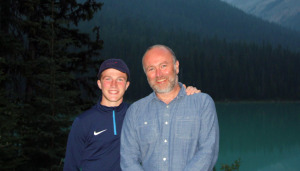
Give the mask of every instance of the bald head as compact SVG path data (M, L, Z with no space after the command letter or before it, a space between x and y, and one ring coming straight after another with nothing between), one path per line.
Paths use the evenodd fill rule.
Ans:
M154 54L154 55L159 53L160 54L165 53L163 54L170 55L172 57L173 63L174 64L176 63L177 59L175 55L175 54L172 49L167 46L158 44L159 45L154 45L148 48L143 56L142 61L142 63L144 71L145 72L146 67L145 69L144 61L145 57L149 55L150 54Z

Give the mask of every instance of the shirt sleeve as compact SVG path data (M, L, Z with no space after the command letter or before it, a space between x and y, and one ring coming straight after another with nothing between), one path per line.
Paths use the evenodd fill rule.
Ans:
M216 163L218 157L219 147L219 128L216 110L215 105L211 97L207 96L202 107L201 118L201 128L199 137L198 141L199 145L199 149L194 156L185 167L185 171L211 171Z
M122 171L143 171L143 169L141 165L140 154L141 154L137 140L137 135L132 121L133 119L133 109L131 105L129 109L128 109L123 123L121 137L121 150L120 155L121 153L121 167Z
M79 171L81 166L80 165L81 160L82 152L84 148L84 142L83 129L81 129L80 120L79 118L76 118L73 123L68 138L67 144L67 148L64 163L64 171Z

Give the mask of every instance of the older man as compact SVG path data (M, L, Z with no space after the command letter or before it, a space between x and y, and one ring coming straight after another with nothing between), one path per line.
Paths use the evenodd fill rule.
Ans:
M212 170L218 158L219 142L219 130L217 116L215 106L211 97L204 93L195 94L191 96L187 96L185 92L185 88L178 82L179 62L176 58L174 52L166 46L162 45L156 45L149 48L144 55L143 60L143 67L149 83L154 92L142 99L132 104L127 111L122 130L121 139L121 168L125 171L137 171L141 170L150 171L207 171Z

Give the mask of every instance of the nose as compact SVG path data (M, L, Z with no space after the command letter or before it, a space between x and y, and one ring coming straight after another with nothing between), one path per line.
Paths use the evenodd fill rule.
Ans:
M156 70L156 77L160 77L161 75L161 71L158 67Z
M111 83L111 87L116 87L117 83L117 81L116 80L112 80Z

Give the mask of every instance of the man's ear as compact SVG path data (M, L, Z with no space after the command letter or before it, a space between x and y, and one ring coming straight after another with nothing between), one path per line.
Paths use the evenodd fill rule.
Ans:
M179 61L177 60L175 64L176 69L175 67L176 73L177 75L179 72Z
M100 90L101 89L102 89L101 81L99 80L97 80L97 84Z
M126 90L127 90L130 84L130 82L128 80L126 83Z

